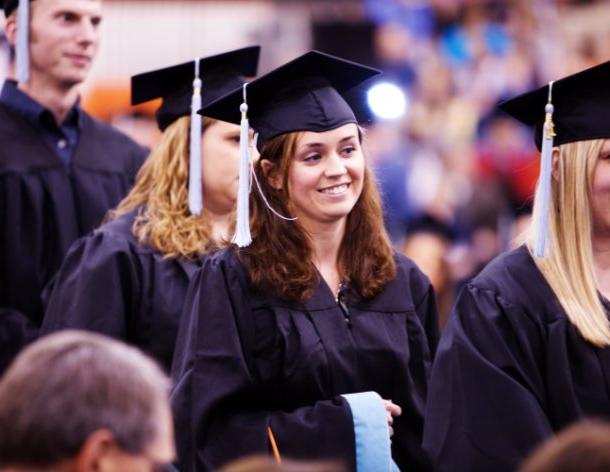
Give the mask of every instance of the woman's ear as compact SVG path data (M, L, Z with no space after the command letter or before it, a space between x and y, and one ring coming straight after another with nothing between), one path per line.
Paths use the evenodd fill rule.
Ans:
M559 160L560 152L558 147L554 147L552 151L552 173L553 179L558 182L560 177L559 172Z
M9 44L14 47L16 43L17 26L16 25L16 14L14 11L6 20L4 31L5 36L7 39Z
M261 159L260 163L263 173L268 182L270 186L277 190L281 190L282 184L280 176L278 175L276 165L267 159Z

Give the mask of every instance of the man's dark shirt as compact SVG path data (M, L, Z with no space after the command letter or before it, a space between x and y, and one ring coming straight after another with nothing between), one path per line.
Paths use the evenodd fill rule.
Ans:
M32 98L17 87L17 82L10 80L6 80L0 93L0 102L17 113L38 130L49 145L63 161L68 166L76 147L82 126L82 110L77 102L69 112L61 125L58 125L53 114Z

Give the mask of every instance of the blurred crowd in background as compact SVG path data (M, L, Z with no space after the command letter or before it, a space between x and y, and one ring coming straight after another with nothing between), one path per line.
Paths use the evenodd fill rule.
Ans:
M404 92L406 99L404 115L392 120L376 120L367 133L368 157L373 161L385 202L387 228L396 246L416 261L432 280L438 295L441 323L445 322L457 291L491 259L500 252L519 244L519 235L527 225L538 172L539 158L531 132L495 108L497 103L548 81L610 59L610 3L606 1L542 1L364 0L363 7L366 17L363 28L370 27L372 61L386 72L384 79L398 85ZM344 43L339 53L349 57L350 45Z
M371 152L385 200L388 228L395 244L415 260L431 278L439 297L441 323L445 320L457 290L495 255L519 243L519 235L527 225L538 172L538 156L532 133L496 109L496 103L553 79L602 62L610 57L610 3L603 1L443 1L415 2L395 0L366 0L364 6L369 20L374 24L373 45L378 64L405 90L408 105L402 118L391 122L379 122L369 133Z
M610 59L610 2L606 0L314 0L186 1L174 2L147 0L125 2L108 0L104 2L115 14L103 20L109 24L126 12L179 8L191 23L212 13L218 15L217 28L235 39L232 44L208 31L202 54L257 43L263 45L263 72L309 49L314 48L378 67L386 72L380 81L394 85L371 116L372 121L366 128L366 150L375 170L384 199L387 227L397 249L412 257L432 281L438 295L442 325L459 288L496 254L517 244L519 234L527 223L538 172L538 157L532 132L496 110L496 103L551 80ZM153 113L154 105L135 109L128 107L128 76L144 70L122 69L122 84L113 95L106 94L101 77L84 91L83 102L87 110L123 129L134 138L152 148L158 138ZM141 52L152 68L173 62L170 57L155 56L153 46ZM147 40L146 33L133 32L134 44L125 44L127 36L115 41L127 52ZM198 47L199 38L189 38L190 50L176 53L176 64ZM134 60L117 58L117 52L111 52L115 63L132 64ZM155 38L171 49L170 35ZM5 70L4 60L0 64L0 80ZM239 16L244 26L233 26ZM384 113L383 106L391 108L391 113Z

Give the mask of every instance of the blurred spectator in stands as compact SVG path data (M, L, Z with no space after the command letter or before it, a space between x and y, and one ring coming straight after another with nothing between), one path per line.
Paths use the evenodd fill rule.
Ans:
M454 300L454 288L447 256L455 238L455 231L448 225L430 215L421 215L420 217L412 220L407 228L407 238L404 245L403 253L412 259L429 278L431 283L435 290L439 314L439 324L442 331Z
M283 460L279 462L270 457L264 456L255 456L237 460L227 465L217 472L347 472L346 468L337 463L329 462L318 462Z

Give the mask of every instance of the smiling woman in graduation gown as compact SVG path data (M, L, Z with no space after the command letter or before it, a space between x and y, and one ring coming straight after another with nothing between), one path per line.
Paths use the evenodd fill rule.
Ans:
M159 97L164 99L156 115L163 134L160 142L138 174L134 188L113 213L113 219L73 245L56 277L45 293L47 303L42 334L65 328L75 328L96 331L136 345L155 358L169 371L184 297L191 276L203 257L229 230L237 192L239 127L230 123L204 118L201 133L194 134L195 144L189 141L192 96L201 93L201 101L205 104L242 84L245 76L255 75L260 47L249 47L138 75L132 79L133 101L137 103ZM202 185L203 170L203 200L194 190ZM196 71L201 75L192 89Z
M543 149L543 166L535 199L533 222L526 244L495 259L461 292L441 341L433 369L427 406L424 445L438 471L514 471L529 452L549 436L583 417L610 417L610 327L608 319L610 288L605 250L610 242L609 198L610 194L610 122L608 118L610 67L609 62L560 80L549 86L530 92L504 103L501 107L522 122L537 128L538 145ZM554 151L550 125L554 124Z
M427 462L420 445L428 375L438 336L435 298L429 281L410 260L393 252L383 226L379 196L364 159L355 115L339 93L375 74L375 70L312 51L247 85L247 108L261 154L254 171L261 190L252 194L252 243L247 226L241 228L243 201L239 199L236 244L209 257L190 285L171 375L176 386L172 395L180 469L186 471L209 471L246 454L270 452L275 446L278 456L312 459L336 458L353 470L415 470L427 470ZM243 90L237 90L202 111L216 118L238 122ZM393 435L390 447L388 423L392 423Z

